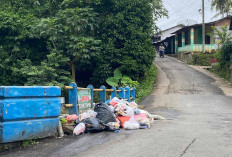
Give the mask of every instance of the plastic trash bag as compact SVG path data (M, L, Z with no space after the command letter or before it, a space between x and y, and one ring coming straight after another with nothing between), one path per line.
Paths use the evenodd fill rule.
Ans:
M134 102L130 102L129 105L133 110L134 110L138 109L138 105Z
M141 126L147 125L149 129L150 127L150 125L152 121L150 121L150 120L145 113L140 113L142 114L136 115L134 117L135 119L140 125Z
M111 110L108 105L107 105L103 103L98 103L100 104L96 104L94 108L94 111L97 112L96 118L98 118L104 125L108 123L109 122L116 122L116 120L115 116L111 111Z
M74 128L73 133L73 134L78 135L85 131L85 127L86 128L84 123L80 123Z
M115 108L114 107L110 105L109 107L112 113L116 112L115 111Z
M134 111L131 107L127 106L125 111L123 112L123 116L127 116L132 117L134 116Z
M121 100L116 97L114 97L110 102L111 105L114 106L117 104L119 104L117 103Z
M127 101L126 101L122 99L117 103L119 103L127 105Z
M124 123L124 129L129 130L134 130L139 129L140 125L139 124L134 118L135 117L131 117L130 120Z
M81 121L88 118L92 117L96 117L97 113L98 112L94 112L93 110L89 110L79 115L79 120Z
M122 116L127 116L132 117L134 114L134 110L130 107L124 104L119 103L120 104L118 104L115 106L115 110L117 114L117 115Z
M109 128L109 130L118 130L120 126L119 122L111 122L107 123L107 124Z
M74 121L79 118L78 117L76 114L71 114L73 115L67 115L66 119L69 123L70 122Z
M140 109L135 109L134 113L136 114L134 115L137 115L141 113Z
M139 123L140 126L139 129L145 129L150 127L145 123L141 122L140 122Z
M84 125L85 123L86 131L89 132L100 132L104 130L105 129L104 125L100 124L102 123L96 118L93 117L89 118L88 118L83 121Z
M117 118L120 122L120 127L123 128L124 127L124 123L130 120L131 117L125 116L118 116Z

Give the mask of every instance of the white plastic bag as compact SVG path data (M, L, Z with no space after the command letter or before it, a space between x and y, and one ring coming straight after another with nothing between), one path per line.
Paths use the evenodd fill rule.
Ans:
M138 109L138 105L134 102L130 102L129 106L134 110Z
M118 115L125 116L129 116L130 117L134 116L134 110L130 107L124 104L120 103L118 103L115 107L115 111L116 111Z
M120 126L119 122L110 122L106 124L109 126L110 130L118 130Z
M86 130L84 129L86 128L84 123L79 123L74 129L73 134L78 135Z
M116 97L115 97L110 101L119 102L121 100Z
M131 107L127 106L125 112L124 110L123 116L127 116L132 117L134 116L134 111Z
M116 112L115 111L115 108L114 107L110 105L109 107L112 113Z
M79 120L81 121L88 118L92 117L96 117L97 113L98 112L94 112L93 110L89 110L79 115Z
M123 126L124 128L125 129L130 130L134 130L139 129L140 125L139 124L134 118L135 117L131 117L129 121L125 122Z
M125 100L121 99L118 103L120 103L126 105L127 105L127 102Z

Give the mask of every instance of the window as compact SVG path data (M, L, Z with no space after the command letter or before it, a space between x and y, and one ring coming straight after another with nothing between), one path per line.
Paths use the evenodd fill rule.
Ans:
M211 36L207 35L205 37L205 44L210 44L210 37Z

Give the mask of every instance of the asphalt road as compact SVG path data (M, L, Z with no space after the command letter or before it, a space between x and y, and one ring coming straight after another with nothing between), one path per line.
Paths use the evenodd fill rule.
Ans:
M75 137L71 136L61 139L49 139L43 140L38 144L32 148L14 150L0 154L0 156L21 157L19 156L28 157L32 156L51 157L108 157L158 157L219 157L226 157L232 156L232 87L219 78L197 67L191 67L173 58L166 57L162 58L157 57L155 62L159 70L158 76L155 89L150 95L139 103L145 106L145 109L154 114L159 114L167 118L166 120L156 121L150 129L130 131L123 130L119 133L104 132L95 134L83 135Z

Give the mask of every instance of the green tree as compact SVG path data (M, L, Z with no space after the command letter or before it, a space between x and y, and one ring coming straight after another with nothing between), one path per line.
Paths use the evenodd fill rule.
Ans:
M0 61L0 84L7 85L23 85L27 79L19 74L12 76L13 70L18 67L14 67L14 63L25 60L30 58L34 65L39 65L41 61L45 59L48 52L46 49L46 47L44 39L37 39L31 38L30 26L36 18L32 15L21 15L6 10L4 11L0 11L0 54L1 52Z
M33 32L38 31L37 38L44 37L48 38L49 43L48 44L50 51L55 51L56 53L60 53L64 55L64 57L69 58L68 64L69 64L72 72L72 76L73 80L76 80L76 64L79 63L86 63L86 64L90 62L91 57L95 56L99 48L100 41L95 39L93 36L94 32L94 28L96 23L96 13L90 8L81 8L75 7L77 8L69 8L62 10L58 12L56 17L50 18L43 18L39 20L37 25L33 28Z
M166 14L166 10L163 8L161 0L132 0L116 0L118 1L110 0L102 0L102 3L98 7L97 11L99 12L99 25L98 36L101 41L102 39L102 50L96 59L97 66L94 70L92 80L96 83L100 84L104 84L106 79L110 76L112 76L114 69L119 68L122 72L124 74L128 76L134 80L138 80L139 77L143 76L150 67L155 57L155 53L152 44L151 40L151 36L153 33L154 20Z
M228 16L231 12L232 2L232 0L212 0L211 5L212 9L215 8L218 13L216 16L221 15L224 17L224 15Z
M17 68L14 69L12 74L13 76L19 74L25 77L27 77L27 81L24 85L55 85L62 86L65 84L69 84L72 80L70 76L70 72L66 71L64 67L66 66L67 62L69 59L64 57L62 54L56 53L52 53L46 56L48 58L41 62L41 64L37 66L34 66L30 60L21 61L16 63L17 67Z
M218 44L221 46L223 44L228 40L231 40L232 39L231 34L232 33L227 30L229 30L229 26L227 24L223 26L219 27L221 28L214 27L216 26L212 26L213 32L212 34L214 35L215 33L219 38L220 40Z

